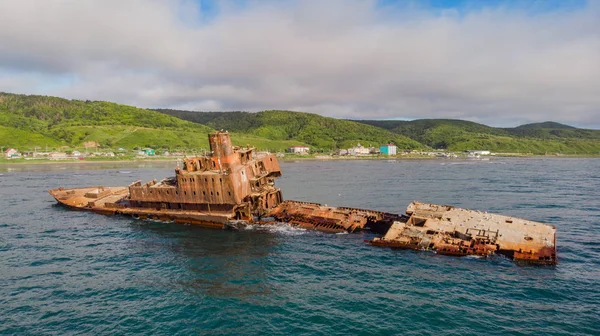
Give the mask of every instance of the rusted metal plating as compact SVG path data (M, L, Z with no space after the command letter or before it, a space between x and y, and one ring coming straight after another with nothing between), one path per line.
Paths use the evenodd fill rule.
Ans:
M182 168L175 169L176 176L158 183L154 181L144 184L137 182L129 186L130 197L129 202L132 207L140 207L182 210L233 212L235 219L252 221L252 216L261 216L266 214L269 209L278 205L282 201L281 191L274 187L274 178L281 176L281 171L275 155L267 154L260 156L254 155L255 148L244 148L232 147L228 132L214 132L209 135L211 154L201 157L184 159Z
M557 263L555 243L556 228L552 226L536 222L505 216L447 206L413 202L408 207L406 213L410 216L407 220L394 222L383 238L375 238L367 242L372 245L400 249L433 250L439 254L459 256L473 255L484 256L496 253L504 255L516 261L544 264L553 264Z
M284 201L278 206L271 210L270 215L279 221L290 223L291 225L309 229L314 229L329 232L354 232L366 229L384 234L394 221L401 219L399 215L376 211L353 208L339 207L332 207L315 203L292 201Z

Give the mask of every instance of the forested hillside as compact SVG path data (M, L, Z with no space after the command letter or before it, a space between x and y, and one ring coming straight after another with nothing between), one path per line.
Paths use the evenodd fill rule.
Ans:
M95 141L104 146L115 146L131 148L137 146L142 147L146 146L159 147L163 146L182 147L206 146L206 133L212 130L206 126L188 122L156 112L108 102L70 100L54 97L0 93L0 143L4 146L67 146L76 147L87 141Z
M201 123L216 129L223 129L235 132L246 133L273 140L296 140L307 144L317 149L349 148L357 144L378 146L385 143L392 142L404 149L411 149L424 147L420 143L401 134L394 133L374 126L365 125L354 121L336 119L308 113L285 111L267 111L255 113L241 112L199 112L157 109L157 111L194 122Z
M428 146L456 151L475 149L486 149L497 152L508 152L542 154L551 153L574 154L600 154L600 130L581 129L553 122L548 122L524 125L514 128L496 128L468 121L445 119L423 119L411 121L385 120L359 120L359 122L383 128L395 133L405 135Z
M546 154L552 153L571 154L600 154L600 131L581 129L552 122L525 125L514 128L496 128L470 121L446 119L423 119L411 121L393 120L343 120L328 118L313 114L285 111L268 111L256 113L240 112L199 112L157 109L157 111L219 129L226 129L253 134L273 139L296 139L315 146L345 148L360 140L361 142L370 141L382 143L386 138L404 148L428 147L453 151L484 149L496 152ZM357 126L357 122L371 127ZM390 133L395 134L403 138L393 137Z
M198 112L171 110L150 110L108 102L71 100L54 97L0 93L0 147L20 147L23 152L37 147L80 147L84 142L93 141L106 148L123 148L147 147L173 149L188 149L207 148L207 134L216 128L231 131L233 143L237 145L251 144L261 149L280 151L292 145L309 145L313 151L325 151L338 148L348 148L360 143L366 146L376 146L390 142L395 143L401 149L436 148L454 151L484 149L499 152L546 154L551 153L600 155L600 131L577 128L552 122L523 125L515 128L496 128L464 120L428 119L409 121L387 120L341 120L308 113L285 111L267 111L255 113L241 112Z
M19 147L22 151L31 150L36 146L43 148L56 148L61 146L80 147L84 142L91 141L97 142L103 147L125 148L146 147L172 149L195 149L208 147L207 134L214 129L207 126L186 121L154 111L108 102L71 100L45 96L0 93L0 147ZM288 146L304 144L296 141L274 141L247 134L232 134L232 141L238 145L252 144L260 148L283 150Z

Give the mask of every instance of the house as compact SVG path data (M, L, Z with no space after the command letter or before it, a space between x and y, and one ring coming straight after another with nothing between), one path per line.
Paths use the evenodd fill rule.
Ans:
M306 154L310 151L309 147L305 146L291 146L293 147L289 147L287 150L288 153L299 154Z
M52 160L63 160L68 158L68 155L64 152L51 152L53 153L49 153L49 159Z
M16 149L12 148L8 148L8 149L4 151L5 158L9 159L13 158L17 158L21 156L21 154Z
M490 155L491 155L491 152L488 150L468 150L464 152L467 154L476 156L477 155L483 156Z
M357 146L353 147L348 149L348 154L351 155L367 155L370 153L369 148L367 148L358 143Z
M81 152L80 152L76 150L75 150L71 152L71 156L74 157L79 157L81 156Z
M155 153L154 149L150 148L144 148L140 151L143 153L148 156L154 156L155 154Z
M393 144L388 144L380 146L380 153L384 155L397 155L397 146Z

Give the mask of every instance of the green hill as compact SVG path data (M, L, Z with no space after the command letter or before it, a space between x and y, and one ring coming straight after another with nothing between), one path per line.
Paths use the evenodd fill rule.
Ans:
M581 129L553 122L523 125L515 128L496 128L468 121L447 119L422 119L413 121L381 120L359 120L359 122L384 128L396 133L405 135L415 140L434 148L442 148L455 151L478 149L486 149L497 152L531 153L538 154L552 153L573 154L600 154L600 130Z
M545 121L547 122L535 123L525 124L517 127L514 129L576 129L575 127L555 122L549 121Z
M109 102L72 100L47 96L0 93L0 147L17 147L22 151L32 150L35 146L52 149L64 146L74 148L81 147L84 142L93 141L106 148L122 148L146 147L176 149L187 149L208 148L207 133L215 129L223 129L232 132L233 143L237 145L251 144L261 149L280 151L292 145L308 145L316 151L338 148L348 148L360 143L366 146L393 142L402 149L431 148L442 148L452 151L475 149L485 149L497 152L531 153L538 154L552 153L571 154L600 154L600 130L581 129L553 122L530 124L512 128L496 128L468 121L447 119L426 119L410 121L394 120L341 120L308 113L285 111L267 111L255 113L241 112L197 112L170 110L149 110Z
M184 120L158 112L110 102L71 100L48 96L12 94L0 92L0 147L17 147L22 151L32 150L36 147L54 149L64 146L74 148L81 147L84 142L93 141L106 148L124 148L147 147L177 150L208 148L207 134L215 129L208 126ZM260 149L268 149L274 151L282 151L290 146L307 144L296 140L269 139L252 134L232 133L232 142L236 145L244 145L251 144Z
M216 129L222 129L240 133L245 133L276 141L298 141L309 145L317 150L339 148L348 148L360 143L366 146L378 146L385 143L392 142L404 149L424 147L420 143L401 134L394 133L387 130L353 121L336 119L308 113L285 111L265 111L256 113L240 112L199 112L157 109L157 111L190 121L204 124Z
M519 126L515 128L510 128L504 129L510 134L518 137L527 138L534 138L550 140L569 139L577 139L582 140L586 139L591 140L600 140L600 130L581 129L566 125L554 122L544 122L542 123L528 124Z
M212 131L209 127L185 121L153 111L108 102L71 100L54 97L0 93L0 125L4 126L0 132L0 145L5 146L21 147L25 150L33 149L28 147L39 146L43 148L47 146L54 147L62 146L79 147L86 141L94 141L105 147L123 147L128 148L149 146L153 147L178 148L207 147L206 133Z
M54 148L60 146L61 142L55 139L38 133L34 133L16 128L12 127L0 126L0 146L5 148L10 147L25 148L32 151L34 146L49 146L50 148Z

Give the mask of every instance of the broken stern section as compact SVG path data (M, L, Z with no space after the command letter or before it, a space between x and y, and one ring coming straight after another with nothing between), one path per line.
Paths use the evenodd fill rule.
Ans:
M556 264L556 230L554 226L522 219L441 205L413 202L407 208L408 219L394 222L384 237L371 240L366 242L372 245L397 249L432 250L439 254L457 256L465 256L469 255L486 256L493 254L500 254L518 262L542 264Z

